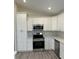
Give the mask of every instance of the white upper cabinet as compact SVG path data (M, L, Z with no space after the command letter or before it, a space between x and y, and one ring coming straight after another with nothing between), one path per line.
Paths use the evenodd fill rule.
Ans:
M64 31L64 13L62 13L56 16L52 17L52 31Z
M52 26L52 31L57 31L57 16L53 16L52 19L52 23L51 28Z
M52 27L52 22L51 17L48 17L44 18L44 31L51 31L52 29L51 25Z
M34 17L28 17L28 31L32 31L33 29L33 25L36 24L43 24L44 26L44 19L42 18L36 17L38 18Z
M64 31L64 13L60 13L62 14L58 15L57 27L57 30L60 31Z
M27 23L28 21L27 25L28 25L27 29L28 27L28 31L32 31L33 26L32 28L33 21L31 17L28 17Z
M52 29L51 24L52 26L52 21L50 17L34 17L30 18L29 16L28 21L28 31L32 31L33 25L36 24L43 24L44 28L44 31L51 31Z
M63 13L56 16L50 17L28 17L28 31L32 31L33 25L36 24L43 24L44 28L44 31L64 31L64 14Z
M39 17L37 18L33 18L33 24L44 24L44 22L43 18Z

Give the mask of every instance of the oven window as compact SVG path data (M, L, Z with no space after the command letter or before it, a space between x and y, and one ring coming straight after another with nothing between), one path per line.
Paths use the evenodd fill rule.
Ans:
M44 41L36 41L34 42L33 43L33 49L44 49Z

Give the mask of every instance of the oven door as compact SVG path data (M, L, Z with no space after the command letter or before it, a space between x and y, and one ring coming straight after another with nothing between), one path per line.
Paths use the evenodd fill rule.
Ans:
M34 41L33 44L33 49L44 49L44 41Z

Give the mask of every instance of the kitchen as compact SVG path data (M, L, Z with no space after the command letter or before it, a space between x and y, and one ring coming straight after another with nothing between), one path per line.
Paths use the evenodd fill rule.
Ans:
M45 14L44 15L41 13L42 14L38 13L40 14L27 10L25 10L27 9L22 7L23 5L22 6L18 6L19 4L18 5L16 1L15 6L15 21L14 19L15 25L15 52L31 51L46 50L54 50L54 51L59 58L64 59L64 11L61 12L56 15L54 15L48 14L51 16L49 16ZM36 37L39 37L37 38L36 39L34 35L38 35ZM38 42L40 43L38 45L37 41ZM39 40L37 40L38 39L39 39ZM40 40L42 40L40 41L39 41Z

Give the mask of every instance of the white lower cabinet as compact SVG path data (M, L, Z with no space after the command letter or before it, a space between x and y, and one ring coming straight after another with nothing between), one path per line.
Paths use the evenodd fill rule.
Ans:
M64 44L62 43L60 43L60 55L61 59L64 59Z
M26 33L25 32L21 32L17 31L17 51L26 51L27 50L27 46Z
M54 51L54 39L49 38L45 38L45 49L50 49L48 50L53 49Z
M50 49L50 44L48 43L50 43L48 39L46 37L45 39L45 49Z
M32 39L30 40L31 39L27 40L27 41L28 50L26 51L32 51L33 49L33 43Z

